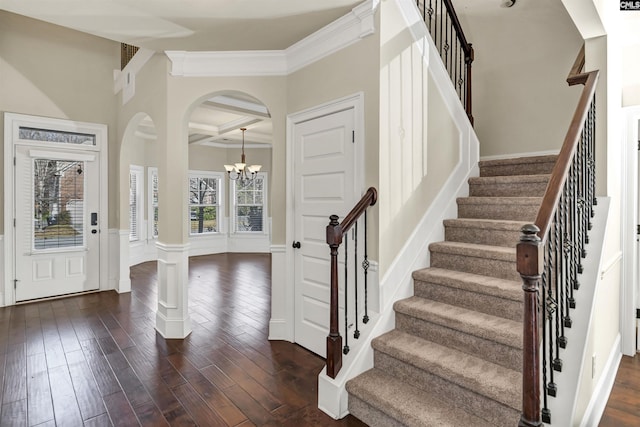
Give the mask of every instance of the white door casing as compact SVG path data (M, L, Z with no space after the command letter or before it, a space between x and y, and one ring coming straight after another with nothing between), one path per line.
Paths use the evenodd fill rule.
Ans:
M295 321L294 326L294 341L320 355L325 356L329 322L330 275L329 248L326 242L326 228L331 214L338 214L341 220L355 204L359 195L354 137L356 112L353 107L298 123L293 130L294 172L293 176L294 194L294 240L300 243L300 248L294 250ZM340 289L343 294L343 285L341 277Z
M15 302L94 290L99 289L100 251L97 215L99 208L99 154L59 150L46 151L23 145L15 145L16 164L15 169L16 184L15 201L16 210L15 235ZM51 226L42 222L34 212L40 206L38 202L44 190L36 191L38 183L51 185L56 182L64 197L60 205L48 193L44 198L54 201L55 209L50 215L58 215ZM64 226L60 215L63 211L67 214ZM93 226L91 219L93 214L96 218Z
M9 113L5 113L5 159L4 163L5 193L4 197L5 261L3 306L26 300L106 288L108 271L107 200L107 129L105 125ZM45 193L37 192L35 183L44 175L35 169L44 165L53 169L65 194L54 201L55 207L49 207L46 215L39 216L39 205L34 204L34 197L41 198ZM60 227L57 234L51 232L57 228L52 226L47 234L42 232L50 222L44 220L65 211L66 216L55 216L67 227ZM47 191L45 198L52 198Z

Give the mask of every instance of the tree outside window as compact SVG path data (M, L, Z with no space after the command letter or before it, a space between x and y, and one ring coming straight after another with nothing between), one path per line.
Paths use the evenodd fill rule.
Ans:
M192 174L189 179L189 204L190 234L195 234L216 233L220 231L219 215L220 203L220 190L221 174L215 173L202 173L200 174Z
M253 180L243 186L232 180L232 186L234 205L233 220L234 218L234 232L239 233L262 233L265 231L264 222L266 206L266 175L262 172Z

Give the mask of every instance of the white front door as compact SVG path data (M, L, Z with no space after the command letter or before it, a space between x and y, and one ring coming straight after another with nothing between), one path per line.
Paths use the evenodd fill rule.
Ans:
M100 255L99 205L100 196L99 177L99 152L87 153L50 147L43 148L16 144L15 149L15 255L15 301L23 301L99 289Z
M295 251L295 342L324 357L326 352L326 339L329 328L330 269L329 247L326 242L326 227L332 214L340 215L340 221L355 204L357 191L355 179L354 132L355 113L353 107L345 110L296 124L293 137L294 145L294 206L295 212L294 237L300 245Z

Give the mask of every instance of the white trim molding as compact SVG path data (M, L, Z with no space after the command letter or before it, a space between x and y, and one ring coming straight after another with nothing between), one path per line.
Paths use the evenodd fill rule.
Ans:
M269 322L269 340L283 340L293 342L294 337L293 324L293 308L294 299L292 295L288 295L286 283L287 279L287 245L281 244L270 246L271 256L271 286L272 290L271 305L271 318Z
M114 70L114 95L118 94L121 91L123 91L122 98L122 104L125 105L135 94L135 77L149 60L155 53L155 51L143 48L140 48L126 66L121 70Z
M156 245L158 250L158 298L156 316L156 329L165 339L183 339L191 333L191 324L188 309L188 260L189 244L168 244L157 241Z
M367 0L361 4L355 7L347 14L284 50L255 51L204 52L164 51L172 64L170 73L174 76L194 77L211 76L277 76L288 75L338 51L370 35L375 33L375 14L380 0Z
M603 371L593 392L583 418L579 427L596 427L599 423L607 404L609 396L613 388L617 372L622 358L622 354L620 350L621 340L620 335L617 335Z
M4 112L4 223L3 284L2 300L0 304L7 305L15 305L15 292L11 282L16 278L14 245L16 237L14 229L15 209L15 185L14 174L15 166L13 162L16 144L24 145L51 152L62 149L81 159L94 159L99 156L99 166L100 174L106 176L108 169L108 128L103 124ZM99 289L104 290L109 288L109 248L108 215L109 210L108 201L108 183L106 179L99 182L99 198L98 225L100 233L99 276ZM58 131L83 133L95 135L95 145L66 144L54 147L48 142L19 140L19 129L23 126Z

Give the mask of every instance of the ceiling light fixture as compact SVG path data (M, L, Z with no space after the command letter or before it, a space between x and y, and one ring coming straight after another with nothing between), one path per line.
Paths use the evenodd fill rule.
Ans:
M239 128L242 132L242 147L241 162L233 165L224 165L225 168L231 180L237 180L240 186L245 186L256 177L258 173L261 169L262 165L253 165L247 166L244 149L244 141L246 128Z

